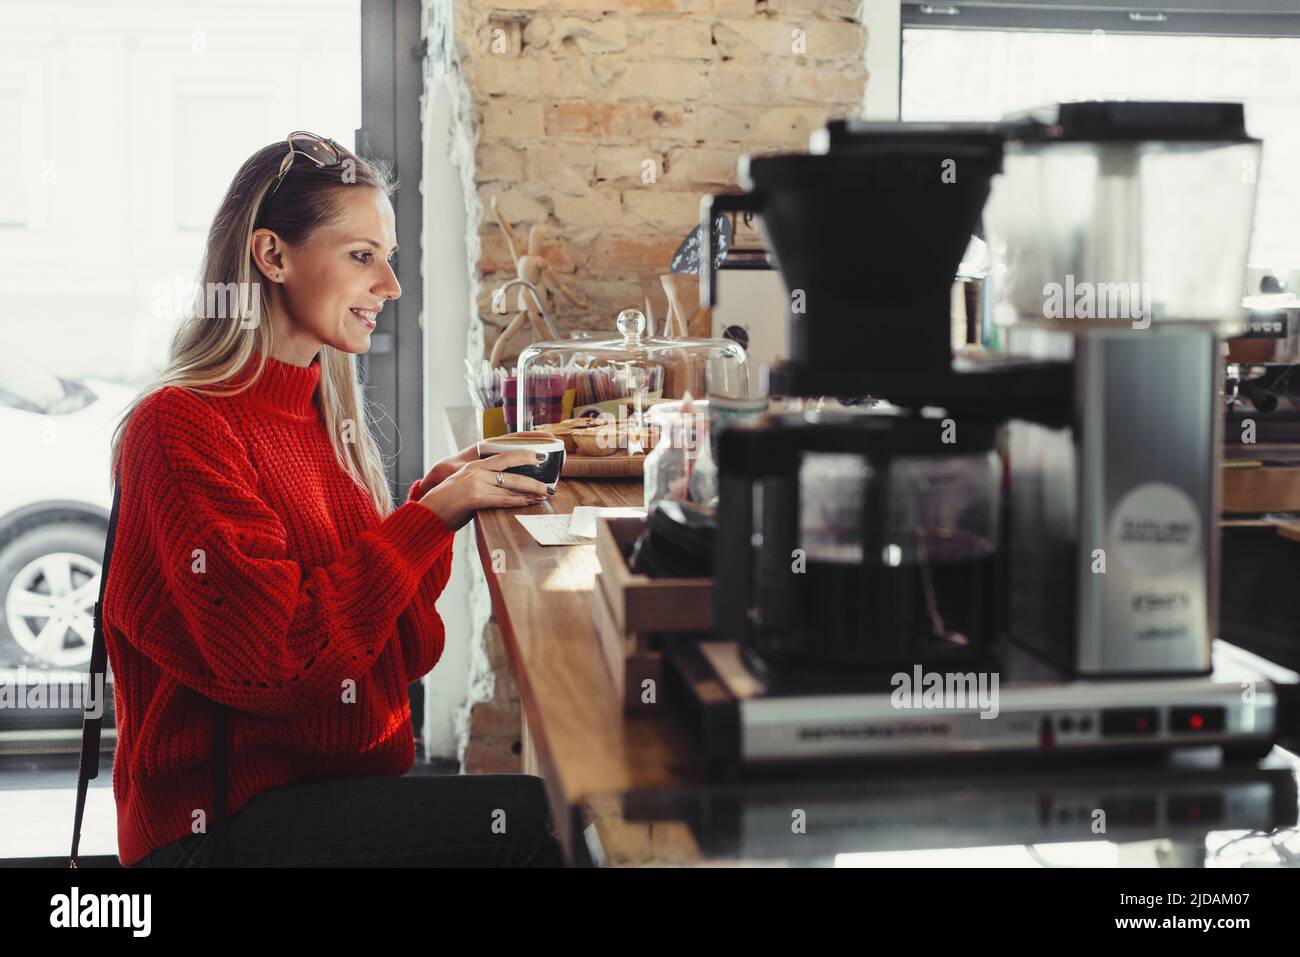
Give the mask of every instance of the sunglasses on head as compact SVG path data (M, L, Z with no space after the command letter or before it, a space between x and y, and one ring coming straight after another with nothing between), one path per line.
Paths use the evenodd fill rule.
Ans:
M271 188L267 193L262 204L263 211L287 175L297 156L301 155L313 162L319 168L341 166L344 150L338 143L329 138L305 131L294 131L287 138L288 151L281 162L278 174Z

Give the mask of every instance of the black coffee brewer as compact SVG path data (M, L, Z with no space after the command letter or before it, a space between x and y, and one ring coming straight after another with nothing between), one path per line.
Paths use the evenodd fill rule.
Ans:
M1003 469L997 450L999 416L1012 398L1007 391L953 382L948 320L952 280L1002 163L1003 135L988 125L863 125L866 136L849 136L843 122L829 126L830 151L822 155L788 155L747 159L748 194L713 197L706 214L728 209L757 210L791 296L791 360L772 372L773 393L791 395L883 396L901 405L772 418L759 429L730 430L719 437L719 531L715 567L718 634L741 641L748 663L774 690L887 690L890 675L917 664L950 670L988 670L998 629L997 585ZM1021 388L1039 396L1048 415L1053 405L1046 378L1056 372L1056 406L1064 402L1069 376L1035 363L1017 363ZM958 421L951 401L941 414L902 407L909 397L930 401L964 392Z

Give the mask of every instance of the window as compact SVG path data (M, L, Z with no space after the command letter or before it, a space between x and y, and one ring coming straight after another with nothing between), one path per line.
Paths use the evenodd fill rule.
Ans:
M1251 263L1281 268L1300 264L1300 232L1295 225L1295 212L1300 209L1300 184L1290 170L1300 142L1300 38L1280 37L1138 35L1114 33L904 28L900 117L905 120L992 120L1016 110L1071 99L1223 100L1244 102L1249 131L1264 141Z
M121 3L51 0L6 6L0 34L0 119L5 137L0 156L0 425L6 456L0 476L0 681L21 693L85 680L109 505L108 438L124 407L160 367L190 284L196 281L207 230L232 176L250 153L298 128L317 131L351 147L361 122L361 0L308 0L243 10L215 1ZM0 859L67 854L82 720L80 707L0 710ZM109 755L105 753L88 798L82 850L89 857L117 852ZM104 719L104 747L114 743L111 709Z

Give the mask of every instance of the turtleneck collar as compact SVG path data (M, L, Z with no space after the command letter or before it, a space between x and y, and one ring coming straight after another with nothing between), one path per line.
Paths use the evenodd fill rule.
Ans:
M306 419L314 418L318 414L313 400L321 377L319 353L308 366L298 366L267 356L261 374L241 397L267 408L295 418ZM233 378L233 382L241 385L255 374L262 359L261 353L254 351L247 365Z

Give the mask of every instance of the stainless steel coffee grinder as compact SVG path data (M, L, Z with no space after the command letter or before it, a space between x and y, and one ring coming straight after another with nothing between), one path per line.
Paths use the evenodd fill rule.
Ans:
M1222 337L1237 330L1244 318L1240 296L1253 224L1260 143L1246 134L1240 104L1196 103L1069 103L1027 118L1010 132L1002 171L984 215L995 258L995 293L1006 354L1068 361L1073 382L1069 425L1051 425L1012 416L1007 423L1008 632L1069 672L1082 676L1208 673L1218 624L1220 480L1222 427Z

